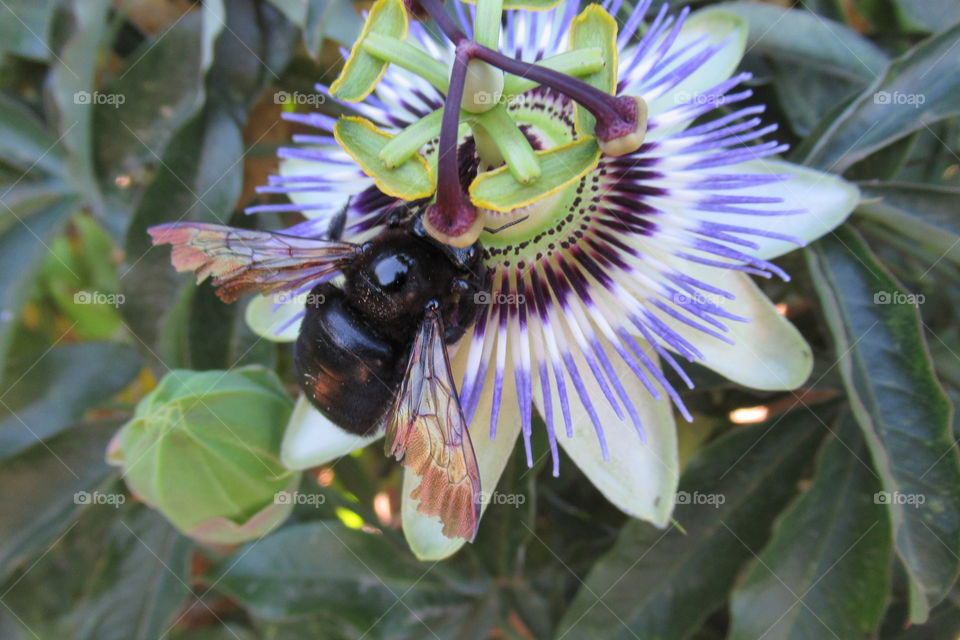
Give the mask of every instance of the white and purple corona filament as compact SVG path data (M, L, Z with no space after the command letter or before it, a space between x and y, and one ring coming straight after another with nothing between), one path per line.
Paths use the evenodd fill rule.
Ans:
M475 441L500 436L506 414L518 424L532 466L535 452L531 450L532 415L543 417L553 459L553 474L559 473L558 447L570 442L577 428L590 427L598 459L609 460L617 448L643 447L662 424L650 424L648 403L670 403L687 420L693 419L664 373L665 366L691 387L680 361L700 362L739 382L764 388L796 388L810 371L811 353L799 335L772 307L749 276L789 278L771 259L801 246L842 222L857 200L856 190L839 180L771 157L788 149L769 138L778 127L762 122L764 107L753 102L748 73L736 73L746 38L742 23L720 11L672 14L646 0L623 12L621 0L584 8L575 0L544 10L498 10L499 47L473 38L490 29L484 8L456 1L446 11L438 0L423 0L418 4L435 20L410 23L404 47L414 47L433 63L398 52L371 94L359 102L341 103L391 136L392 161L418 153L436 170L436 196L422 199L430 222L453 237L473 227L491 275L491 294L473 329L460 344L455 370L463 377L459 394ZM308 220L285 232L310 236L325 233L332 217L349 201L345 239L363 238L385 223L392 210L407 203L377 187L368 167L362 167L333 137L337 119L317 113L284 113L285 118L317 129L316 135L296 135L297 146L280 150L281 170L260 193L287 195L292 203L250 207L249 212L300 211ZM554 179L556 185L514 208L490 206L471 186L479 174L507 166L519 185ZM565 149L593 136L598 146L596 158L584 172L571 167L572 181L550 165L547 152ZM611 45L573 48L571 30L609 24ZM476 100L477 80L466 77L467 66L480 61L489 67L492 95ZM654 457L675 477L675 443L659 444ZM614 68L615 87L606 93L588 82L598 70ZM474 102L489 103L491 116L471 114L464 92L474 91ZM634 443L612 441L611 424L630 426ZM666 522L641 508L610 498L630 513Z

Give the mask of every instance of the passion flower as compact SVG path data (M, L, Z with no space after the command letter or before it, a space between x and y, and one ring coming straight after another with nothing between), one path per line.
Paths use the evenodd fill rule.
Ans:
M427 226L436 237L458 247L479 238L493 283L482 313L452 362L477 453L483 489L492 492L520 433L530 465L533 411L543 417L557 475L560 446L612 503L631 515L664 527L670 520L679 471L673 410L691 420L679 394L662 372L665 364L691 387L679 361L699 362L738 383L760 389L793 389L807 380L813 357L803 338L752 282L751 276L790 278L771 260L822 235L843 221L858 201L858 190L841 179L775 159L787 146L766 139L778 127L761 123L764 107L750 100L749 73L735 73L745 48L746 26L735 16L716 9L670 16L666 4L647 22L648 0L616 19L623 2L611 0L579 10L579 2L522 2L545 10L512 10L513 2L478 0L476 7L455 1L455 19L435 0L420 1L444 35L438 39L423 23L410 22L403 0L377 0L337 82L320 87L354 114L338 119L318 113L286 113L285 118L318 129L316 134L294 136L299 146L280 150L281 170L260 193L286 193L291 203L256 206L248 211L299 211L308 219L283 233L313 237L325 233L334 214L347 207L345 239L356 241L377 232L399 205L428 201ZM284 436L283 462L296 469L322 464L370 441L346 435L301 401ZM423 558L445 557L464 541L443 538L438 521L418 514L411 493L417 477L406 474L403 506L404 528L413 550ZM270 338L285 339L303 308L258 299L247 313L253 327Z

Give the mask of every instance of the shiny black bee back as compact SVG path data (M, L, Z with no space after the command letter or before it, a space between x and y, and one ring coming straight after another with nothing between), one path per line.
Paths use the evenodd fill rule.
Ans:
M458 264L443 249L405 229L390 229L368 242L356 260L343 270L344 284L342 290L329 283L317 286L311 292L295 349L295 361L300 385L314 406L342 429L363 435L376 431L392 403L406 367L410 347L423 318L426 305L433 300L439 303L448 343L459 338L476 316L475 294L483 288L483 275L480 271L479 256L471 253L471 262Z
M344 292L330 284L322 284L312 290L295 349L295 364L299 383L312 404L335 423L349 432L365 435L377 425L391 402L403 371L400 355L394 344L370 329L360 314L349 305Z

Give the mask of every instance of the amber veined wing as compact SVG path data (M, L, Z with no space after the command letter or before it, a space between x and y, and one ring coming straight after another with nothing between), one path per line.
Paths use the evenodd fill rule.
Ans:
M428 308L413 345L404 379L387 422L385 449L387 456L393 455L421 478L420 485L411 493L411 497L419 500L418 510L427 515L440 517L443 534L450 538L462 538L472 541L476 534L480 515L480 478L474 451L451 372L443 337L444 331L439 311L435 305Z
M149 228L154 245L169 244L173 245L172 264L179 271L192 271L196 273L198 284L210 276L219 296L224 302L233 302L246 293L257 291L264 294L301 290L316 280L333 275L354 257L359 250L355 244L325 239L305 238L264 231L243 229L206 223L170 223Z

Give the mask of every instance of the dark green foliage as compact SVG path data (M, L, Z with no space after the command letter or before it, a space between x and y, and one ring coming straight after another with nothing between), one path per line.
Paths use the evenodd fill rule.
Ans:
M955 450L960 424L952 406L960 397L960 72L960 10L955 0L808 0L794 3L669 0L675 7L723 4L751 26L745 68L754 72L753 88L792 149L789 159L858 182L864 200L844 226L782 262L795 282L762 284L771 297L799 310L793 319L813 347L817 365L810 386L830 401L804 404L747 427L729 424L729 411L755 405L788 406L797 396L754 392L692 367L698 386L686 399L706 428L693 437L680 489L690 495L723 496L722 504L681 504L666 531L629 519L612 507L565 456L560 479L515 452L498 490L525 498L520 505L491 505L475 543L441 564L415 561L395 527L378 519L373 500L398 502L400 472L375 447L338 462L332 484L305 473L300 495L311 496L275 534L237 549L199 548L131 496L105 459L108 442L150 386L170 368L205 370L263 364L293 388L289 353L255 336L244 323L242 305L224 306L211 290L170 269L169 252L151 248L146 228L176 219L279 227L279 220L243 218L279 144L291 136L270 96L276 91L305 91L337 70L336 45L349 46L360 28L359 5L345 0L206 0L198 2L79 0L2 0L0 6L0 596L0 638L228 640L343 638L538 638L939 640L960 635L960 461ZM142 18L162 6L177 13L156 25ZM535 460L547 450L541 426L534 425ZM88 305L81 294L98 294L107 303ZM77 99L98 92L118 102Z

